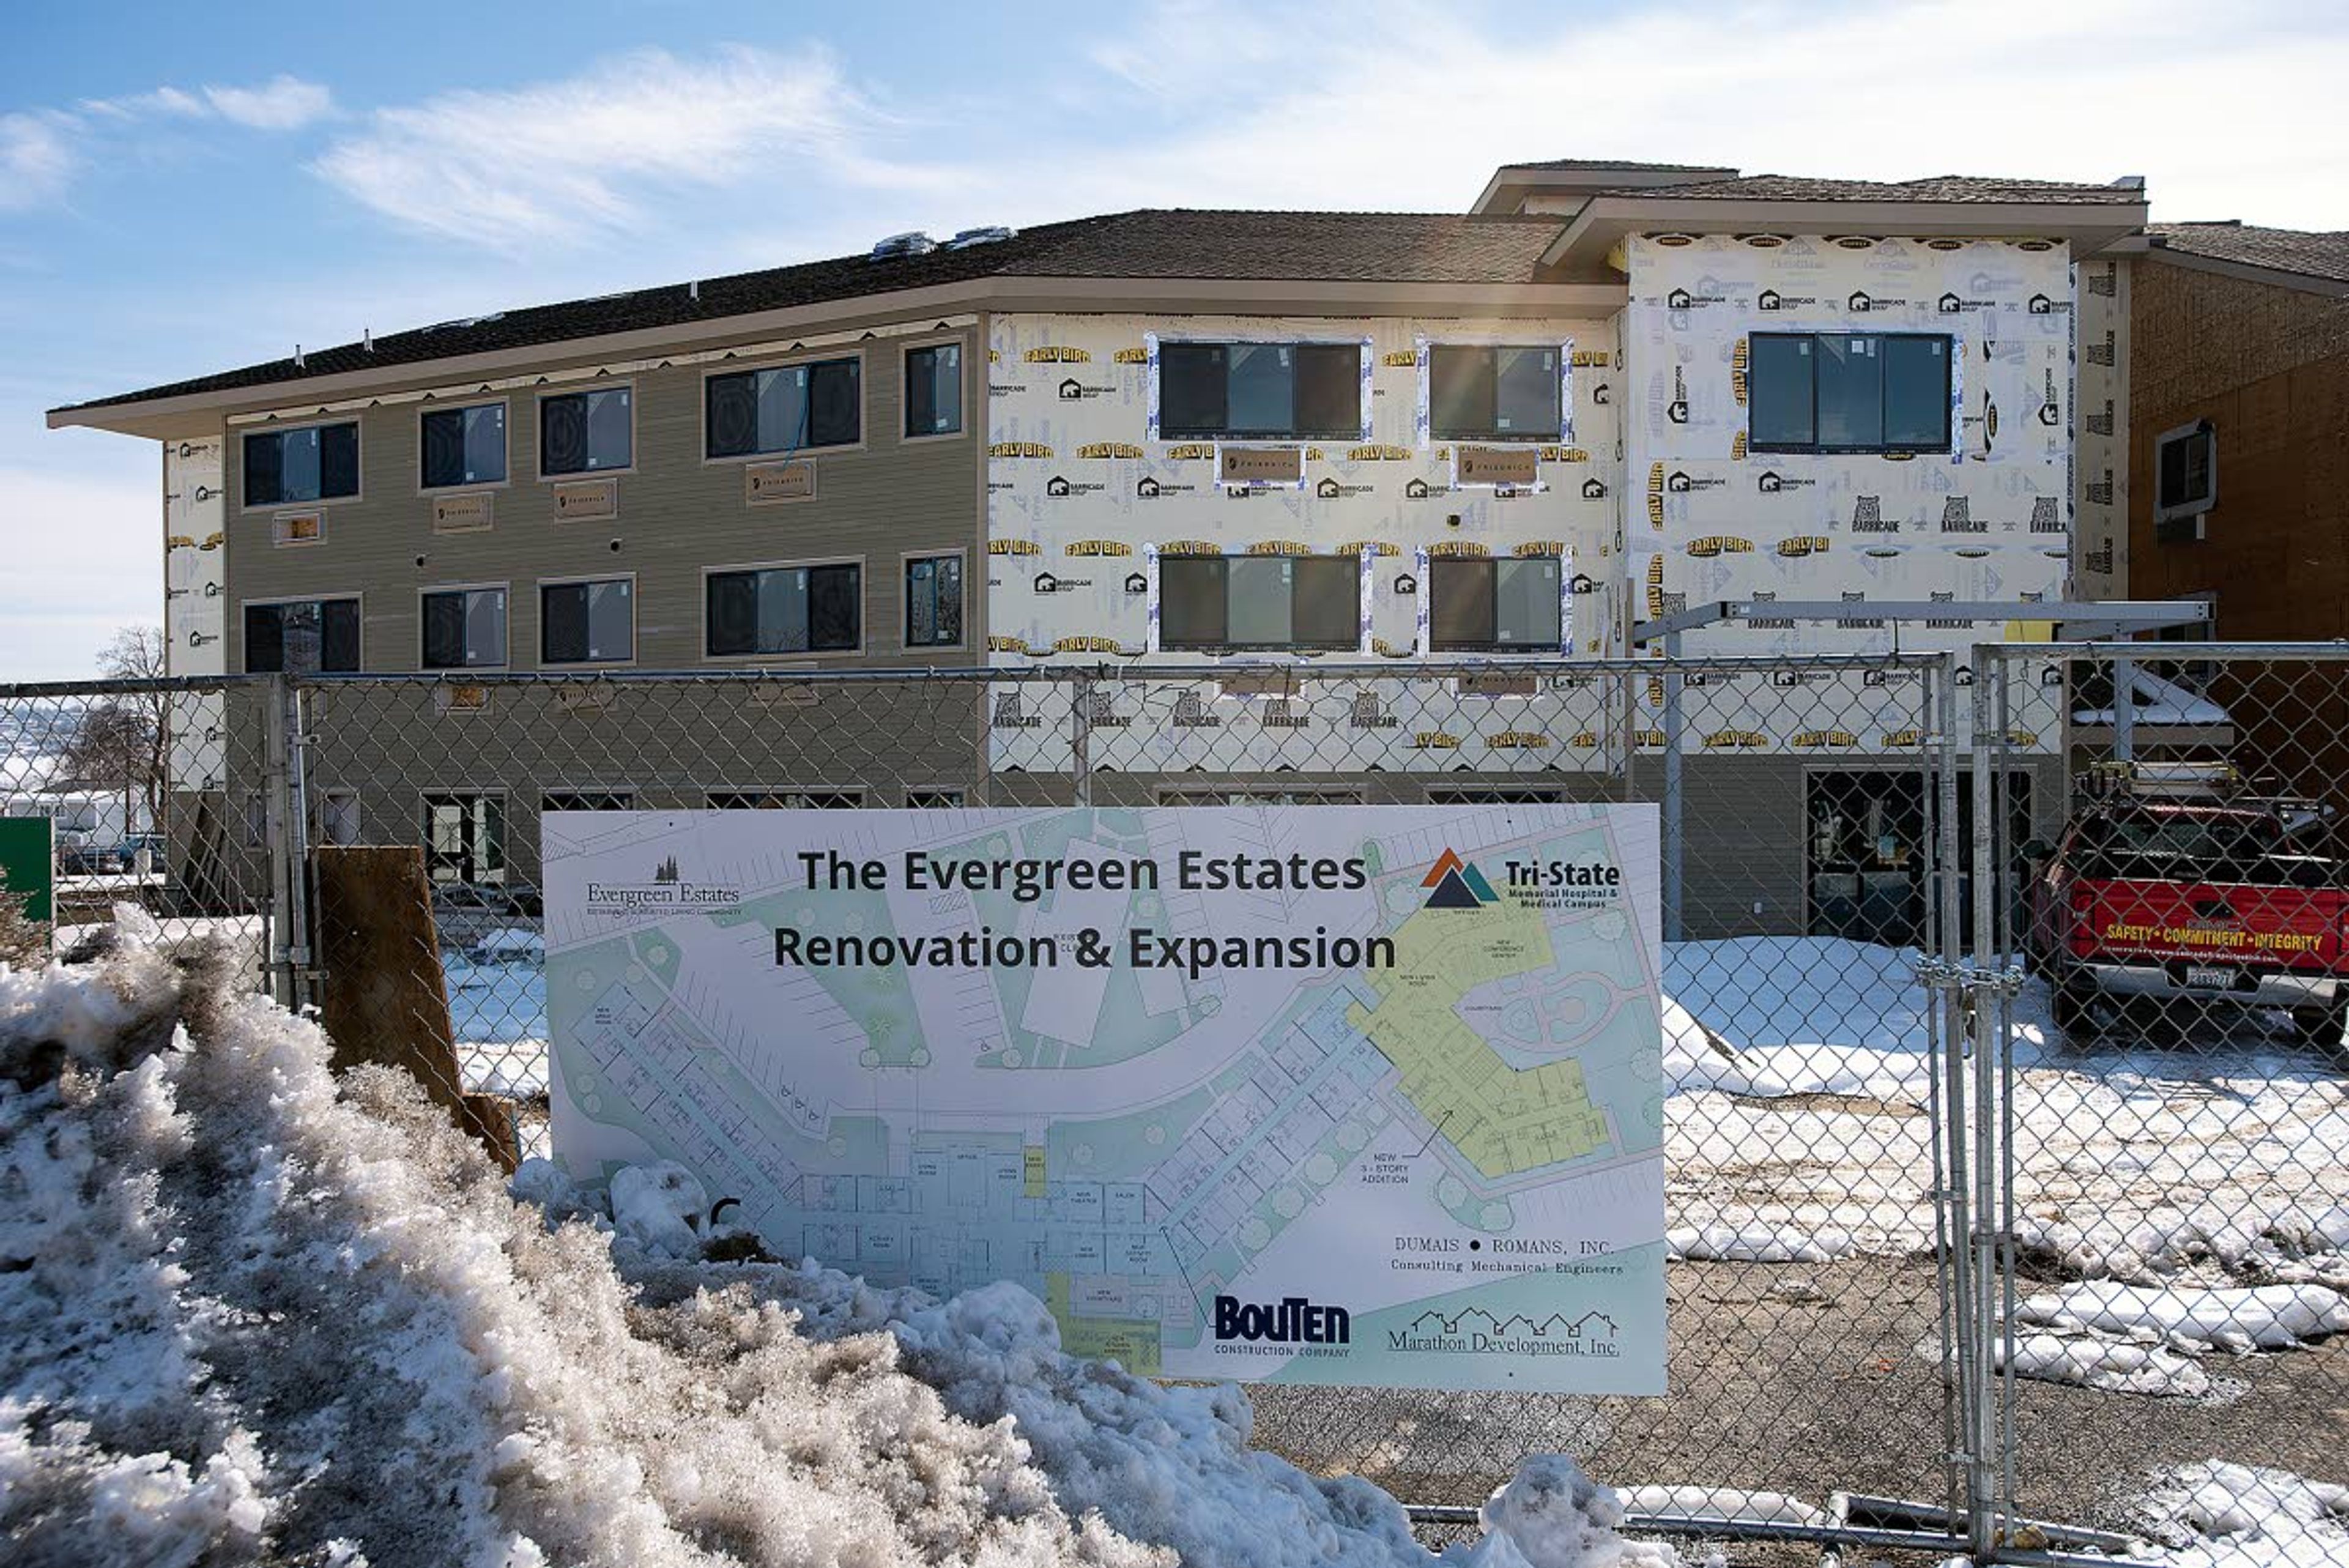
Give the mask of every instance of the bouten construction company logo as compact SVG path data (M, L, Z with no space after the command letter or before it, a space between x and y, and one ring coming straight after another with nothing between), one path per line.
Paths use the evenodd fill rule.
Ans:
M1219 1344L1232 1342L1347 1345L1350 1338L1350 1316L1345 1308L1317 1303L1302 1296L1285 1297L1275 1303L1251 1303L1220 1293L1215 1300L1214 1337Z
M1498 901L1492 888L1474 864L1464 860L1448 846L1433 865L1422 885L1431 890L1423 907L1430 909L1475 909Z

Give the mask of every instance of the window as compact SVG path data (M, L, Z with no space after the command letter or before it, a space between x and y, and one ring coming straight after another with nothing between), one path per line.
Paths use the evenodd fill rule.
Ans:
M1797 452L1947 451L1951 444L1952 340L1945 336L1915 334L1760 333L1749 339L1749 451Z
M1430 805L1523 805L1564 803L1567 797L1564 788L1555 786L1491 785L1430 787L1427 797Z
M1561 349L1557 347L1477 347L1437 345L1430 348L1428 397L1431 435L1436 439L1506 441L1555 441L1562 437Z
M857 650L862 645L861 566L854 563L709 573L706 580L706 652L709 657Z
M425 489L503 483L507 477L506 405L497 402L481 406L427 411L420 421L420 486Z
M543 398L540 402L540 472L546 477L589 473L629 468L633 462L632 388L621 387Z
M249 673L347 673L360 670L360 618L358 598L347 597L245 606L244 614L245 670Z
M1553 556L1502 559L1438 559L1431 562L1431 648L1440 651L1514 650L1558 651L1562 639L1561 562Z
M963 376L961 346L949 343L916 348L905 354L905 433L909 438L959 432L962 428Z
M1159 439L1169 441L1233 438L1361 440L1367 435L1361 392L1366 350L1361 344L1170 342L1161 345Z
M905 805L906 809L961 809L965 805L965 793L959 789L939 788L909 788L905 792Z
M1216 807L1280 805L1360 805L1364 801L1361 789L1337 786L1289 788L1205 788L1160 790L1157 797L1161 805Z
M2202 515L2215 505L2215 430L2208 420L2164 432L2157 438L2154 514L2158 540L2198 539L2203 536Z
M909 648L959 645L963 639L963 561L959 555L908 559L905 567L905 646Z
M352 846L362 843L362 833L359 796L355 791L327 791L318 797L317 816L318 842L336 846Z
M861 363L855 357L710 377L705 382L707 457L717 458L790 452L804 448L853 445L861 441Z
M1360 645L1360 564L1351 556L1167 556L1160 560L1160 646L1168 649L1262 649L1351 650Z
M559 791L543 793L541 798L541 812L622 812L633 810L635 805L635 792L628 790L596 790L593 791Z
M429 592L422 596L421 668L428 670L464 669L503 666L507 661L507 596L504 587Z
M436 884L500 884L506 878L503 849L504 800L497 794L447 794L424 796L424 834L429 879Z
M354 497L359 494L358 431L356 421L290 431L256 432L243 437L243 504L249 508Z
M858 809L864 805L864 792L858 788L797 790L766 789L711 791L705 796L709 810L768 809Z
M605 580L542 586L542 664L625 661L633 658L633 580L618 578Z

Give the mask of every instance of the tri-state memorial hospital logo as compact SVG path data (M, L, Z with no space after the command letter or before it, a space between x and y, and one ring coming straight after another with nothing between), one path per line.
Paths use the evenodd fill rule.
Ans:
M1457 853L1447 846L1433 864L1421 886L1431 890L1423 907L1430 909L1475 909L1498 901L1494 889L1475 865L1463 859Z

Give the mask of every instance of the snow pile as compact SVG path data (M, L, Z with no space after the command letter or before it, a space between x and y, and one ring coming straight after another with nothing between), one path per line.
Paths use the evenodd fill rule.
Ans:
M2177 1349L2079 1331L2065 1333L2022 1334L1995 1345L1996 1365L2020 1376L2151 1397L2206 1398L2219 1390L2200 1363ZM1918 1347L1920 1355L1937 1361L1940 1353L1938 1342L1928 1341Z
M2349 1560L2349 1489L2309 1480L2287 1471L2211 1461L2160 1474L2149 1497L2148 1524L2171 1568L2329 1568Z
M2334 1291L2314 1284L2203 1288L2186 1286L2141 1287L2111 1281L2096 1281L2067 1285L2024 1301L2018 1313L2022 1321L2065 1327L2075 1326L2135 1336L2141 1341L2242 1351L2292 1349L2305 1341L2349 1329L2349 1303Z
M13 1566L284 1563L532 1568L550 1563L869 1564L923 1562L1156 1568L1176 1563L1428 1564L1395 1501L1361 1480L1318 1480L1248 1447L1250 1407L1233 1387L1162 1389L1113 1366L1064 1356L1041 1303L1008 1286L939 1303L812 1267L729 1266L660 1258L700 1200L660 1169L637 1173L616 1198L623 1225L590 1221L585 1199L543 1166L523 1183L549 1207L520 1204L404 1075L366 1070L335 1081L316 1028L221 984L221 961L132 946L97 964L0 974L0 1552ZM1489 1534L1446 1555L1455 1568L1599 1568L1674 1561L1618 1537L1621 1501L1560 1459L1533 1463L1487 1506Z
M1763 1098L1814 1094L1851 1095L1923 1105L1929 1094L1927 995L1916 981L1914 951L1828 938L1745 938L1666 945L1664 975L1666 1074L1681 1093L1712 1092Z
M1712 1260L1776 1262L1821 1262L1853 1253L1856 1249L1850 1233L1837 1229L1804 1227L1752 1220L1741 1225L1717 1224L1698 1228L1674 1228L1667 1232L1668 1257L1677 1260Z

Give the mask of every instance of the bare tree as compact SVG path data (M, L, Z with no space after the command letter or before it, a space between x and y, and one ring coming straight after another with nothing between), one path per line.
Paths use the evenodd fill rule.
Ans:
M134 828L132 802L143 798L150 828L160 825L169 757L171 698L166 691L152 690L110 695L102 699L87 712L61 760L59 782L81 788L123 791L126 834ZM168 673L163 629L151 625L122 628L98 655L100 674L109 680L159 681Z

